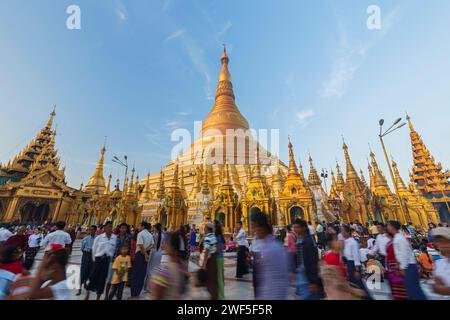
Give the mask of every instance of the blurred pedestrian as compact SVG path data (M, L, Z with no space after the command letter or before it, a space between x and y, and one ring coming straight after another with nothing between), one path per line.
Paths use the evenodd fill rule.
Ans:
M441 295L445 295L450 296L450 228L446 227L433 228L432 235L435 247L441 252L442 258L435 262L435 268L433 272L433 278L434 282L432 287L434 292Z
M225 300L225 293L224 264L224 260L225 240L221 223L215 219L214 224L214 232L216 237L217 243L216 254L217 252L216 262L217 260L217 267L218 289L218 300Z
M94 263L92 255L92 247L96 236L97 226L93 225L89 229L89 234L84 237L81 243L81 252L82 254L80 272L80 282L79 289L76 295L79 296L82 292L82 286L86 287L86 283L92 271Z
M310 233L307 222L303 220L297 219L294 221L293 228L297 238L296 247L296 263L297 285L296 295L297 294L299 300L317 300L321 298L322 294L322 285L318 273L318 261L319 263L318 249Z
M204 230L205 236L203 242L203 249L200 260L200 268L206 271L207 277L207 284L206 286L211 300L218 300L219 286L218 282L217 259L217 239L214 233L214 224L208 221L205 225Z
M238 246L237 251L236 278L242 278L243 276L244 275L248 273L248 269L246 261L247 243L247 235L243 228L242 223L243 222L238 221L237 223L236 230L236 234L235 238L237 242Z
M272 227L268 220L267 215L263 213L252 216L252 225L256 235L257 239L261 240L260 253L261 251L261 257L257 266L258 273L257 274L258 289L254 298L264 300L282 300L287 299L289 290L289 279L286 253L282 245L279 241L275 240L272 234Z
M30 299L44 299L65 300L69 300L71 291L68 287L66 277L66 264L67 266L69 256L68 249L59 244L52 244L51 247L44 256L35 277L32 282L30 292Z
M406 238L400 231L402 228L401 224L397 221L389 221L387 225L387 230L393 237L393 244L395 256L400 270L400 274L404 275L404 279L405 287L409 300L426 300L426 297L420 285L419 279L420 281L416 260L411 247L411 243Z
M132 268L131 299L133 300L137 300L143 288L147 272L147 268L150 257L151 251L154 246L154 239L150 231L151 226L147 221L142 221L138 227L139 232L137 236L136 249L135 259Z
M58 221L54 226L54 231L47 234L41 244L41 247L43 247L45 252L47 252L51 249L53 244L57 244L67 248L71 245L72 241L71 237L68 233L64 231L66 223L63 221Z
M94 291L97 295L96 299L99 300L104 292L109 264L115 252L116 240L117 236L112 233L112 223L108 221L104 225L104 233L101 234L95 237L92 247L92 258L94 259L94 263L92 271L89 277L85 299L89 301L90 291Z
M361 272L361 261L359 251L359 244L352 235L352 231L351 227L347 225L342 225L341 232L345 240L344 243L343 259L347 267L347 273L351 283L352 283L358 287L367 293L365 299L371 299L370 295L362 279Z

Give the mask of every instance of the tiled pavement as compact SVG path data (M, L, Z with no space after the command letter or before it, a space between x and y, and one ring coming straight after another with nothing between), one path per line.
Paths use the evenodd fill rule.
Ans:
M235 279L235 275L236 257L234 253L225 253L225 293L226 299L241 300L254 300L253 288L251 278L251 274L246 275L243 279ZM68 273L68 278L70 279L70 273L77 269L80 265L81 261L80 240L78 240L74 243L72 255L69 260ZM389 300L391 297L389 286L387 282L382 282L380 288L375 290L371 290L373 297L377 300ZM202 300L208 298L208 294L204 288L196 288L190 285L185 299L189 300L196 299ZM427 296L431 299L450 299L450 297L444 297L435 295L431 291L430 281L422 281L422 286ZM194 273L198 268L197 264L191 261L189 264L189 271ZM73 300L80 300L84 298L84 293L80 296L75 295L78 290L74 289L72 297ZM42 258L42 251L40 251L36 258L35 269ZM129 288L125 288L123 299L127 299L130 294ZM150 299L146 293L142 293L140 299ZM291 295L290 299L294 299L294 290L293 286L290 291ZM95 294L91 294L91 299L94 299ZM164 263L165 256L162 258Z

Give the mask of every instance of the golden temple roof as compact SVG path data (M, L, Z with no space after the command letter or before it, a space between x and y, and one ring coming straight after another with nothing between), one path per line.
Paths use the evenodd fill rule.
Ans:
M413 165L411 178L414 183L416 188L423 194L434 196L441 198L443 192L448 197L450 197L450 184L447 182L450 177L450 172L448 171L443 172L441 163L436 163L434 157L432 156L423 142L420 136L416 131L409 115L407 114L407 120L409 125L413 159Z

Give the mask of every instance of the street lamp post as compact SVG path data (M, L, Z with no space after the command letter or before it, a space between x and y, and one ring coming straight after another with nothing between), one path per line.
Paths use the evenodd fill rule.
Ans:
M325 190L326 194L328 194L327 185L326 179L328 178L328 171L326 169L322 169L321 176L323 178L325 186Z
M399 124L399 123L402 119L403 118L398 118L384 133L382 128L384 123L383 119L379 120L380 131L379 136L380 142L383 150L390 174L391 178L399 204L402 215L405 222L410 222L408 218L407 219L406 211L403 206L403 202L401 200L393 172L388 156L383 139L385 136L402 127L407 123L403 123Z
M124 183L123 181L124 185L123 189L124 187L125 189L125 181L127 176L128 168L128 158L125 154L124 157L124 159L125 161L120 160L117 156L114 156L112 160L114 162L117 164L118 164L125 168Z

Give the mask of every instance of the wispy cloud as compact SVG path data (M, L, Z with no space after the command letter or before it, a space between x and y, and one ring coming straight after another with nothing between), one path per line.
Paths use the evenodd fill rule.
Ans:
M168 129L174 129L179 128L184 125L184 122L182 121L172 120L170 120L166 122L165 125Z
M339 29L339 47L330 75L323 85L321 95L327 98L333 97L336 98L340 98L344 96L348 88L349 84L353 79L355 74L364 62L368 52L382 40L389 32L399 17L400 5L386 15L382 22L382 26L377 37L372 40L361 45L356 45L351 43L347 32L342 21L338 21Z
M117 2L116 0L115 11L117 16L119 20L119 21L123 22L128 20L128 12L125 6L122 1L118 0Z
M233 25L231 21L229 20L228 20L223 27L217 34L218 37L220 38L225 35L228 31Z
M315 115L315 112L311 109L305 109L307 110L302 110L295 113L295 119L297 123L298 124L302 127L304 127L309 124L312 119Z
M168 11L173 1L174 0L162 0L162 10L164 11Z
M178 29L173 32L168 36L165 38L164 42L166 43L170 41L180 37L184 34L186 33L186 29L182 28L180 29Z
M191 112L183 111L179 111L181 112L177 112L177 115L183 116L187 116L191 114Z

